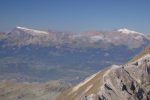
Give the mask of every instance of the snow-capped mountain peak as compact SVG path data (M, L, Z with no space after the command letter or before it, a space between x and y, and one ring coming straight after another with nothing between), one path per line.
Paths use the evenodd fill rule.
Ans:
M37 44L41 43L41 45L55 45L76 47L92 47L101 48L113 45L116 46L126 46L131 49L133 48L137 48L145 44L148 44L150 41L150 37L141 33L135 31L129 30L125 28L116 30L108 31L89 31L77 34L75 33L60 32L54 31L42 31L28 28L24 27L17 27L10 32L9 32L8 36L10 39L10 40L14 39L15 43L13 44L19 44L20 46L20 40L23 45L33 44ZM11 44L11 41L10 42Z
M45 31L41 31L37 30L24 27L17 26L16 28L20 30L22 30L30 33L37 34L42 34L40 35L44 34L48 34L49 33Z
M124 28L116 30L121 33L128 34L134 34L145 35L142 33L138 32L131 30L130 30L126 28Z

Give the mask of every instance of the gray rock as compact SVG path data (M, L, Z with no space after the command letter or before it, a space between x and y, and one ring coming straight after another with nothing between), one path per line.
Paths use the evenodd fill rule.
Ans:
M99 88L99 93L98 91L96 95L98 95L99 100L149 100L150 98L150 72L149 74L150 66L150 54L147 55L132 63L120 66L116 65L113 65L108 71L108 73L105 73L100 81L102 81L102 85ZM87 100L97 100L97 98L91 97L93 95L89 95L87 98Z

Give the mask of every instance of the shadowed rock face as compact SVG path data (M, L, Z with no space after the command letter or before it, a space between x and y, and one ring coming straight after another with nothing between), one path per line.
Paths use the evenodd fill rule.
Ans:
M101 71L101 72L96 73L96 74L78 85L62 93L57 99L63 98L63 100L150 100L150 54L148 54L144 56L133 62L123 65L112 65L111 67Z
M98 95L98 98L102 99L100 100L105 100L104 98L111 100L136 100L134 99L141 100L148 100L148 97L150 100L150 93L149 95L150 89L150 55L147 55L142 58L132 63L126 65L120 66L113 66L108 70L111 71L107 74L104 74L102 80L102 86L100 86L99 92L95 95ZM91 95L87 97L89 98L93 96ZM94 100L96 99L91 99Z

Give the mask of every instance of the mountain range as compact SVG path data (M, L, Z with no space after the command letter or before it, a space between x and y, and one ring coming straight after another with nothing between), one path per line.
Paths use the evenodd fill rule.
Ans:
M8 44L6 45L11 46L16 46L21 47L19 46L33 45L46 46L44 47L53 46L60 46L60 47L64 46L72 48L86 48L90 47L97 48L106 48L113 45L114 46L126 46L131 49L140 47L150 41L150 37L149 36L142 33L130 30L125 28L116 30L108 31L90 31L79 33L63 32L48 30L50 31L41 31L27 28L21 27L16 27L10 32L5 35L5 38Z
M32 82L45 82L51 80L59 80L74 84L78 83L86 77L105 67L114 64L122 64L126 62L139 52L150 43L150 36L145 34L124 28L107 31L88 31L79 33L67 32L63 32L50 30L46 31L37 30L23 27L16 27L11 31L7 33L3 32L0 33L0 74L0 80L15 79L16 81L20 81L25 82L25 81Z

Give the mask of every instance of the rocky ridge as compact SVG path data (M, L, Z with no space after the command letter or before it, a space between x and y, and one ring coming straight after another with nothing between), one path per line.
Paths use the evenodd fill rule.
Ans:
M100 48L107 48L111 46L112 45L116 46L120 46L121 45L126 46L131 49L136 48L138 48L150 42L150 38L148 35L125 28L120 29L116 30L104 31L90 31L78 33L65 32L53 31L42 31L28 28L22 27L17 27L13 29L13 30L6 34L6 37L5 42L10 46L21 46L32 45L49 46L65 46L75 48L85 48L89 47Z
M93 75L87 79L76 86L65 91L57 97L57 100L60 100L62 98L61 100L148 100L150 99L150 56L149 52L148 52L143 55L143 56L132 62L122 65L113 65ZM146 50L150 51L150 49L147 48Z

